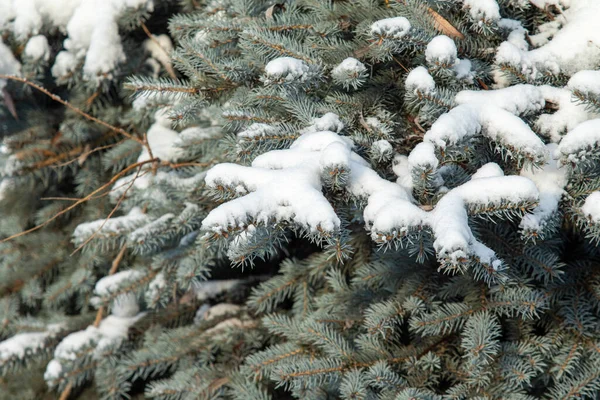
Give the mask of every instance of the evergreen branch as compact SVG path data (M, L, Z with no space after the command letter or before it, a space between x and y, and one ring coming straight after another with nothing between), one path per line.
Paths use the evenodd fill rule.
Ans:
M0 240L0 243L4 243L38 230L42 228L62 215L63 215L85 202L93 198L98 193L105 189L116 182L121 177L133 169L141 166L145 164L154 163L160 160L157 158L151 158L151 159L135 163L126 168L115 175L106 183L83 198L78 200L68 207L53 216L44 222L31 228Z
M29 86L41 92L55 101L63 105L72 111L78 114L86 119L96 123L110 130L116 131L124 136L141 144L148 148L151 155L151 153L148 144L138 137L132 135L123 129L112 125L93 116L74 106L67 101L62 99L36 83L30 81L26 78L22 78L17 76L0 74L0 79L10 80L19 82Z

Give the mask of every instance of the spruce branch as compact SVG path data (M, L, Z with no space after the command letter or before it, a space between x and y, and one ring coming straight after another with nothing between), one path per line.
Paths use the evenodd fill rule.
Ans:
M132 170L146 164L158 162L160 160L156 158L151 158L151 159L138 162L129 166L115 175L107 182L86 196L78 200L68 207L62 210L44 222L24 231L17 233L1 240L0 243L4 243L38 230L49 224L51 222L82 204L92 199L97 194L104 190L116 182L118 179Z

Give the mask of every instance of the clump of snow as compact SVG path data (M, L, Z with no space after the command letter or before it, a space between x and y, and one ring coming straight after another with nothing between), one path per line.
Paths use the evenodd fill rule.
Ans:
M167 284L164 273L160 272L155 277L149 284L145 294L146 301L150 304L156 303L160 298L161 294L166 287Z
M29 353L33 353L43 348L46 340L51 336L51 332L27 332L17 334L4 341L0 342L0 364L12 358L21 359L25 357Z
M142 243L146 240L155 236L161 233L169 224L175 217L175 215L171 213L167 213L155 220L134 230L128 235L128 239L130 243Z
M151 125L146 134L148 143L154 157L158 157L160 160L167 161L175 161L182 153L182 149L177 146L179 135L176 131L170 129L171 121L164 116L164 110L158 110L155 116L155 122ZM138 162L149 160L150 156L147 149L144 147L138 159Z
M265 67L265 71L266 77L263 81L267 84L279 82L284 82L303 81L307 80L310 70L310 68L308 64L302 60L290 57L280 57L269 62Z
M428 44L425 51L426 61L431 64L453 66L457 61L457 49L453 40L447 36L443 35L440 35L433 38Z
M51 69L51 72L54 77L63 77L73 72L77 69L78 63L78 59L71 53L66 51L62 51L57 54L54 64Z
M328 112L321 117L315 118L310 126L302 130L301 133L328 131L339 133L344 129L345 125L340 119L338 115L334 113Z
M534 182L539 191L539 204L532 212L525 215L521 221L520 228L527 232L538 232L542 231L548 222L557 212L561 198L564 192L564 188L567 183L567 174L565 168L559 166L554 158L549 158L547 162L542 169L523 169L520 175L528 178ZM555 153L557 145L553 143L546 145L550 154Z
M341 83L345 88L349 88L351 86L357 88L367 76L367 68L358 60L350 56L343 61L331 70L331 76L336 83Z
M590 155L596 155L598 151L598 146L600 143L600 119L592 119L584 122L578 125L572 130L567 133L560 142L555 152L555 156L561 164L576 163L587 160Z
M581 206L581 211L588 220L594 223L600 223L600 191L595 191L588 196L585 201L582 207Z
M544 162L547 156L544 144L541 140L527 125L524 121L513 114L499 107L488 104L478 104L468 103L457 106L439 118L424 136L424 141L432 143L442 149L462 142L480 134L506 148L517 149L527 159L535 163Z
M535 122L536 127L540 133L550 138L552 142L558 143L564 134L586 120L600 117L600 116L587 108L585 104L573 101L571 90L544 85L539 88L547 102L551 102L557 105L558 110L552 113L541 114Z
M352 57L348 57L335 67L333 68L332 72L332 76L337 76L341 77L341 79L345 79L349 76L358 77L362 74L367 70L363 63L356 59Z
M580 71L573 75L568 82L568 88L574 91L578 91L587 94L592 94L595 96L600 97L600 71L584 70L586 71Z
M60 377L62 373L62 367L61 363L57 360L56 359L52 359L48 364L45 371L44 376L44 380L48 382L49 381L53 381Z
M435 238L434 246L439 258L454 263L473 256L497 269L500 265L492 250L475 239L468 225L468 210L481 206L502 207L506 202L528 205L537 202L538 190L528 178L516 176L503 177L498 167L486 166L469 182L452 190L441 199L434 211L427 213L413 203L409 186L402 185L409 173L409 165L415 162L421 165L427 160L435 169L439 162L435 156L433 143L426 142L418 146L409 159L399 156L393 169L400 177L397 184L381 178L366 161L353 152L353 141L328 131L305 134L296 140L289 149L271 151L256 158L251 168L230 164L220 164L207 173L207 186L214 188L221 186L234 188L242 185L248 194L223 204L210 212L203 222L203 230L218 233L233 231L242 231L258 222L268 224L280 221L289 221L309 231L332 232L339 228L339 219L321 191L322 183L320 173L323 165L343 163L349 175L345 189L352 197L368 200L363 215L366 227L375 241L384 244L424 228L431 228Z
M253 123L245 129L237 133L238 138L253 138L258 137L271 136L277 134L278 130L277 128L271 125L263 123Z
M140 279L144 274L137 270L130 269L119 272L112 275L105 276L98 281L95 286L94 293L101 298L111 296L121 288ZM123 318L132 317L139 312L139 308L135 293L127 292L117 295L112 303L111 308L112 315ZM93 302L98 302L101 300L96 298Z
M173 50L173 45L171 40L169 36L165 34L159 35L153 35L153 39L146 39L143 44L144 48L149 52L151 57L157 60L166 68L167 68L171 65L170 54Z
M54 77L61 77L74 70L75 66L82 63L84 76L89 79L96 79L98 75L111 73L117 65L126 59L119 34L117 21L127 10L144 8L149 11L153 11L153 0L109 0L103 1L81 0L21 0L10 2L3 2L0 14L0 27L9 27L19 40L24 40L29 37L38 35L45 23L66 33L67 37L64 42L64 51L60 52L52 71Z
M43 35L38 35L30 38L27 43L24 50L24 54L34 62L40 61L47 62L50 57L50 49L47 38Z
M409 92L415 93L420 92L424 94L428 94L435 91L435 83L432 77L429 73L425 67L420 66L413 69L408 75L405 81L405 87L408 93Z
M21 67L20 63L16 60L10 48L6 46L0 37L0 74L7 75L20 75L21 71ZM6 80L0 79L0 97L2 89L6 86Z
M456 75L456 78L460 80L464 80L468 83L472 83L473 79L472 64L470 60L466 59L459 59L457 63L455 64L453 68Z
M410 169L414 169L418 167L424 169L435 169L439 166L439 161L435 153L435 147L432 143L426 142L421 142L415 146L408 157L408 161Z
M555 75L559 74L572 75L581 70L594 69L600 61L600 33L597 28L597 22L600 17L600 3L595 0L575 0L570 3L570 7L557 16L556 21L563 26L549 35L553 38L536 49L526 51L508 42L502 43L497 52L496 64L508 64L515 68L529 79L534 80L540 78L549 73Z
M217 296L220 294L228 291L232 288L240 283L242 281L239 279L227 279L225 280L202 281L197 283L193 286L193 289L197 299L201 301L209 299Z
M406 35L409 31L411 27L409 20L404 17L394 17L376 21L371 25L370 30L372 35L381 39L400 39Z
M141 313L131 317L122 317L110 315L102 320L98 327L90 325L84 330L74 332L68 335L59 343L54 352L54 357L47 366L44 376L45 380L52 386L59 377L63 369L63 363L68 363L87 353L87 349L93 348L92 354L94 358L99 358L110 346L119 346L123 340L127 338L129 327L146 314Z
M379 140L371 143L371 154L379 161L392 159L391 158L394 152L391 144L386 140Z
M517 115L525 115L535 113L543 109L545 105L545 99L542 92L538 87L531 85L520 84L501 89L481 91L464 90L458 93L455 97L456 104L489 104L503 109Z
M484 165L477 170L471 177L471 179L489 178L494 177L499 177L504 176L504 172L498 164L493 162L491 162Z
M138 279L143 276L143 273L137 270L130 269L115 273L115 274L106 276L102 278L96 283L94 291L96 295L102 296L106 296L120 287L124 284L124 282L134 281Z
M79 224L76 228L73 234L73 240L77 245L82 243L98 231L97 235L118 236L129 232L150 222L149 217L138 207L133 207L127 215L108 219L101 219L85 223Z
M493 22L497 22L500 18L499 6L495 0L462 0L465 8L467 8L472 19L476 21L480 21L488 23Z

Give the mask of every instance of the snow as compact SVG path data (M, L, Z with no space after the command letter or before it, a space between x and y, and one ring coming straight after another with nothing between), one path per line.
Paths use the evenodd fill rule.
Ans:
M222 293L228 291L232 288L240 283L242 281L239 279L227 279L225 280L203 281L196 284L193 287L196 298L201 301L213 298Z
M504 172L498 164L493 162L491 162L484 165L477 170L471 177L471 179L489 178L494 177L499 177L504 176Z
M320 230L330 232L339 228L340 221L331 206L321 193L320 166L320 152L333 142L348 143L348 139L344 140L333 132L304 133L288 150L272 151L257 157L250 168L232 164L218 165L209 170L206 177L206 186L214 188L220 185L234 188L241 185L252 192L245 196L221 205L210 212L203 222L203 229L218 232L226 231L230 228L245 227L254 220L267 224L271 221L292 220L298 225L314 233Z
M435 147L432 143L428 142L421 142L415 146L408 157L408 161L410 169L412 170L418 167L426 170L429 169L438 169L439 161L435 153Z
M311 125L303 129L299 132L302 134L313 132L329 131L339 133L345 128L345 124L342 122L337 114L330 112L328 112L321 117L313 119Z
M98 231L97 235L103 236L101 235L117 236L126 233L150 222L149 217L141 211L140 207L133 207L127 215L108 219L100 219L85 223L79 224L76 228L73 234L73 241L77 244L81 244L93 234Z
M115 274L106 276L102 278L96 283L94 291L96 295L103 296L107 296L128 282L136 280L142 277L143 273L137 270L130 269L115 273Z
M38 35L30 38L27 43L25 47L24 52L25 56L29 57L33 62L40 61L48 62L50 55L50 49L47 38L43 35Z
M169 36L165 34L159 35L153 35L153 39L146 39L143 44L144 48L149 52L151 57L159 61L162 65L166 67L171 65L170 53L173 51L173 44Z
M542 92L538 87L531 85L520 84L501 89L493 90L479 91L465 90L458 93L455 97L456 104L487 104L499 107L516 115L523 115L535 113L543 109L545 105L545 99Z
M345 143L339 142L333 142L322 150L320 160L321 170L326 171L329 169L346 169L349 167L351 154L351 149Z
M410 71L405 81L405 88L407 92L417 93L417 91L422 93L427 94L431 93L435 91L435 83L433 79L425 67L419 66Z
M472 64L470 60L466 59L459 59L457 63L454 65L454 69L457 79L467 81L467 83L472 83L473 81Z
M545 146L541 140L529 127L523 120L500 107L493 105L493 102L468 103L457 106L441 116L424 135L424 141L432 143L442 149L465 141L480 134L507 149L513 148L519 150L526 158L536 162L543 162L547 156ZM512 104L500 104L504 107L518 111L522 111L518 105L520 102L516 101ZM496 99L492 94L491 99ZM485 91L486 94L493 91ZM481 96L474 96L475 99Z
M205 312L204 316L204 320L208 321L228 314L232 314L239 313L242 308L238 305L226 303L221 303L211 307Z
M21 69L21 65L15 58L10 48L5 45L0 36L0 74L9 75L20 75ZM6 80L0 79L0 97L2 89L6 86Z
M277 134L278 130L277 128L271 125L263 123L253 123L244 130L237 133L237 138L254 138L259 137L272 136Z
M149 238L154 237L164 231L166 227L168 227L172 219L176 217L173 213L168 213L151 222L134 230L128 235L128 239L130 243L138 244L143 242Z
M52 359L48 364L46 368L46 370L44 374L44 380L47 381L51 381L55 380L60 377L60 376L62 372L62 366L58 360L54 359Z
M540 169L526 169L522 170L520 175L528 178L534 182L539 192L539 204L532 212L525 215L520 224L520 228L528 232L538 232L542 230L550 219L558 212L559 203L564 193L564 188L567 183L567 172L565 168L559 166L555 158L549 158L546 164ZM548 153L553 154L556 150L557 144L552 143L547 145Z
M584 93L590 93L596 96L600 96L600 71L584 70L586 71L580 71L573 75L568 82L568 88L574 91L578 91Z
M457 60L457 49L453 40L444 35L440 35L433 38L428 44L425 51L426 61L431 64L435 64L453 66Z
M130 269L106 276L100 279L95 286L94 292L97 296L106 297L135 281L145 276L141 271ZM139 308L135 294L130 292L117 295L112 303L111 308L112 315L119 317L132 317L139 312ZM99 302L100 299L94 298L93 302Z
M559 159L559 163L563 164L580 162L586 160L590 152L597 154L597 148L600 141L600 119L592 119L584 122L578 125L564 136L560 142L555 152L555 157Z
M552 113L546 114L541 114L535 122L536 127L540 133L550 138L552 142L556 143L560 141L564 133L571 130L584 121L600 117L599 115L588 109L585 104L573 101L572 94L570 90L548 86L540 86L539 88L543 95L546 101L554 103L558 106L558 110Z
M265 84L282 81L288 82L299 81L303 81L307 79L310 69L306 62L292 57L280 57L269 62L265 67L265 73L266 75Z
M393 154L393 148L391 144L386 140L382 140L374 141L371 145L371 151L374 156L380 161L386 159L390 159Z
M150 127L147 132L147 138L148 144L152 151L153 156L158 158L163 161L176 161L183 153L182 149L177 146L179 136L178 132L170 129L171 121L163 115L163 111L159 110L155 115L155 121ZM145 146L138 158L138 162L149 160L150 156Z
M122 46L117 23L118 19L129 9L136 9L143 8L149 11L153 10L153 0L13 0L12 3L4 2L0 18L0 26L10 28L19 41L39 34L42 28L46 25L50 28L57 28L62 32L66 33L67 37L64 42L64 52L68 52L70 56L64 55L60 56L52 70L54 77L61 77L74 69L76 64L83 63L84 76L88 79L95 79L102 74L109 74L121 63L126 59Z
M109 315L101 321L98 327L90 325L86 329L69 334L59 343L54 352L54 358L57 362L74 360L78 358L78 354L86 347L91 346L95 346L94 357L99 357L105 349L113 345L118 345L126 338L130 326L146 314L140 313L132 317L120 317L113 315ZM52 375L51 372L59 370L55 362L52 366L47 367L48 376Z
M73 72L77 69L78 62L76 58L72 53L66 51L62 51L57 54L54 63L51 69L52 75L57 78L59 77L63 77Z
M600 61L600 32L597 28L597 22L600 17L600 2L593 0L572 0L569 7L555 19L562 24L562 28L545 36L553 38L546 43L540 42L541 46L529 51L524 51L513 44L505 42L499 47L496 60L497 63L507 63L517 68L522 73L531 79L537 79L542 77L544 73L572 75L581 70L594 69Z
M367 71L366 67L360 61L352 57L350 57L343 60L342 62L332 69L332 76L334 77L338 76L341 80L346 79L349 77L358 77Z
M588 220L594 223L600 223L600 191L595 191L590 194L586 199L582 207L581 206L581 211Z
M476 21L497 22L500 18L499 6L495 0L463 0L464 7L468 8L469 13L472 19Z
M372 35L381 39L400 39L406 35L409 31L411 27L409 20L404 17L394 17L376 21L371 25L370 30Z
M43 348L45 343L46 339L50 337L52 333L50 332L27 332L17 334L4 341L0 342L0 362L9 360L13 358L22 359L29 353L35 352Z
M152 304L157 302L160 298L160 296L167 284L164 274L161 272L156 275L154 279L149 283L148 288L145 293L146 298L148 303Z

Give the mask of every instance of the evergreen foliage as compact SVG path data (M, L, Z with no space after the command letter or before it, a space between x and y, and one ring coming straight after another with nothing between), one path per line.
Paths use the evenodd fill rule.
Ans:
M9 79L2 113L5 156L0 195L2 222L0 364L6 397L39 399L42 376L54 397L118 399L137 396L160 399L390 399L594 399L600 396L599 276L600 206L600 72L600 40L594 30L600 8L593 0L353 0L216 0L179 2L181 13L170 17L167 28L176 45L168 60L160 47L168 47L166 36L156 36L140 46L150 32L160 32L175 6L166 2L124 12L117 20L128 60L99 76L86 75L87 58L69 77L49 78L47 65L29 61L18 47L33 39L7 24L5 39L22 63L21 76L41 82L86 114L62 107L34 89ZM50 28L47 34L53 59L60 40ZM38 383L28 391L17 385L27 379Z

